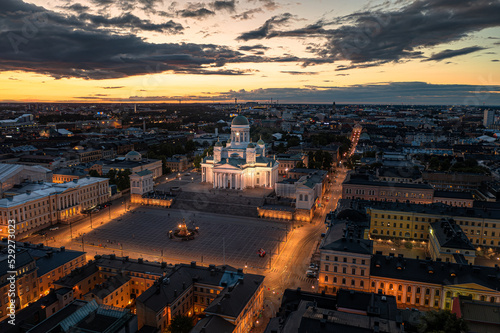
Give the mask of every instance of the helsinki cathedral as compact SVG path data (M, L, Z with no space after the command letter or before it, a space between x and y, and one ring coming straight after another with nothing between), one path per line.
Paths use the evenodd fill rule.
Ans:
M266 152L265 143L260 139L256 144L252 143L250 137L250 125L246 117L240 115L233 118L231 125L231 135L224 148L218 140L214 147L213 156L207 156L201 164L202 176L202 182L212 183L214 188L236 189L239 190L246 188L262 187L273 188L278 179L278 163L275 159L266 157Z

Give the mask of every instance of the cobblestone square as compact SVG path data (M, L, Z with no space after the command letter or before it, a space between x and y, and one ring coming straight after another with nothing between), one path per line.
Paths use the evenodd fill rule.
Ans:
M279 251L278 244L282 246L286 238L286 225L282 223L245 217L180 210L140 206L132 210L123 216L97 228L84 236L85 250L91 254L95 252L99 253L103 252L128 255L134 257L142 257L151 260L173 263L194 261L205 264L223 264L225 255L225 263L241 269L246 265L251 268L263 269L269 266L269 260ZM193 223L201 230L194 240L188 241L183 241L179 239L169 239L168 233L180 223L184 217L189 228ZM268 255L261 259L257 253L260 248L264 248ZM81 237L75 242L82 243Z

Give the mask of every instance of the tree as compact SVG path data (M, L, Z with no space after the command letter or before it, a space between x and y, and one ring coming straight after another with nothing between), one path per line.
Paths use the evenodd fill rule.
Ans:
M196 169L200 169L202 160L203 160L203 157L200 155L196 155L193 162L194 166Z
M100 177L100 175L97 171L92 169L92 170L89 171L89 176L92 177Z
M457 318L455 314L450 312L449 310L442 310L436 311L432 310L427 312L421 318L421 322L418 331L424 333L462 333L468 332L468 328L466 322L461 318Z
M170 325L168 327L168 332L173 333L189 333L194 326L192 317L184 316L175 316L172 320Z
M195 150L196 148L196 143L192 140L188 140L190 141L187 141L185 145L185 149L187 152L191 152Z

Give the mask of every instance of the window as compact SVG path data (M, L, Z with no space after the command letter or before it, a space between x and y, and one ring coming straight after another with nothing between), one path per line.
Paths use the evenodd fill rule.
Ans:
M330 260L328 254L325 258L326 261L329 261Z
M328 282L328 277L326 274L325 277L324 281L327 282Z
M364 276L364 270L361 270L360 273L361 276Z
M346 274L346 267L343 267L342 270L343 273Z
M364 287L364 282L362 279L360 282L360 287ZM492 299L494 299L493 296Z
M393 290L393 284L389 284L389 290Z
M352 275L353 275L357 274L356 273L355 274L356 270L355 268L352 268Z
M347 257L344 257L343 259L343 263L344 261L346 263L347 261Z
M338 257L336 255L334 258L334 261L338 261Z
M399 285L398 287L398 291L402 291L402 285Z
M407 288L407 292L409 292L410 293L412 289L411 286L408 286Z
M356 264L356 259L354 257L352 260L353 264Z
M384 283L382 283L384 282L380 283L380 288L382 288L383 290L384 286Z
M337 272L337 266L334 266L333 269L334 272Z
M355 279L351 280L351 286L355 286L355 280L353 280Z
M361 265L365 265L365 260L363 259L361 263L363 264Z
M346 280L344 277L342 280L342 284L346 285L344 284L346 284Z
M323 270L328 271L329 271L329 265L325 265L325 269Z

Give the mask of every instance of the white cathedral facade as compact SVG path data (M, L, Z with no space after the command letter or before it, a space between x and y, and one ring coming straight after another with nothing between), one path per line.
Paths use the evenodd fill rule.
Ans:
M247 188L261 187L274 188L275 184L278 180L278 162L274 159L266 157L266 151L265 144L261 139L255 144L251 142L250 135L250 126L246 117L240 115L233 118L231 125L231 136L224 148L220 142L215 143L213 156L207 156L201 164L202 178L202 182L213 184L213 188L233 189L240 190Z

